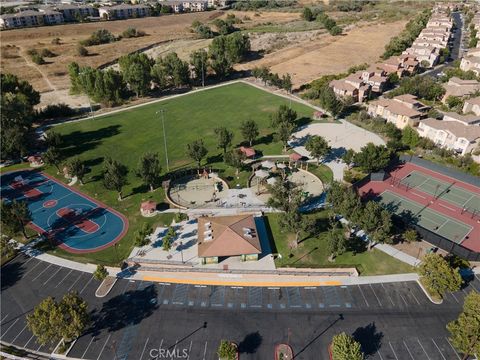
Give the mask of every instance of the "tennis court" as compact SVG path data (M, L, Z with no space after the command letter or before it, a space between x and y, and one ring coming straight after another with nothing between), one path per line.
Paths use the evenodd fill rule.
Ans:
M412 218L412 222L437 234L457 243L461 243L471 231L472 227L442 214L422 205L409 200L389 191L384 191L380 196L380 200L386 207L390 211L402 216L407 216L408 213Z
M415 189L435 197L439 198L456 206L461 209L465 209L472 213L476 214L480 212L480 196L462 187L455 185L455 182L449 183L449 182L434 178L416 170L414 170L402 179L399 182L410 189Z

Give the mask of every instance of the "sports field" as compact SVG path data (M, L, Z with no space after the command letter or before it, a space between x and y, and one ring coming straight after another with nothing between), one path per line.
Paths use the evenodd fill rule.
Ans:
M471 213L480 213L480 195L477 194L462 187L456 186L454 181L450 183L427 175L419 171L413 171L400 180L400 183L411 189L416 189L432 196L446 201L462 209L466 209Z
M422 227L438 234L454 242L460 243L472 229L472 227L468 225L444 215L436 211L409 200L389 191L385 191L380 196L380 201L385 205L388 210L401 216L411 216L413 222Z

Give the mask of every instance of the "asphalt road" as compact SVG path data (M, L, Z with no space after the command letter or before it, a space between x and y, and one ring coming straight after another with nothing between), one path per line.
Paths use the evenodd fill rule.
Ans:
M234 340L239 346L242 359L272 359L275 344L289 341L298 359L328 359L327 346L334 334L345 331L356 336L371 359L392 360L410 359L447 360L460 358L447 340L446 323L457 317L467 291L480 291L480 278L476 278L463 290L446 296L444 305L433 305L415 282L329 287L295 288L236 288L217 286L210 287L178 284L162 284L140 281L119 280L106 298L98 299L94 294L98 284L90 274L72 270L25 257L20 255L1 269L1 342L50 354L48 347L39 346L26 326L25 316L46 296L59 298L68 291L77 291L89 304L94 320L91 329L77 341L69 353L70 357L88 359L216 359L216 350L221 339Z

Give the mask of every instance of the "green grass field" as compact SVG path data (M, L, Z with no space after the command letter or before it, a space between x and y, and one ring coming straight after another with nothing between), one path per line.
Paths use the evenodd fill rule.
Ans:
M328 261L327 243L325 237L325 232L328 226L328 216L327 211L322 211L318 213L310 215L316 219L320 232L314 236L301 239L301 244L295 249L290 249L289 242L294 238L292 234L282 232L278 222L280 214L268 214L268 220L273 237L277 252L283 257L275 259L276 267L309 267L313 268L324 267L356 267L361 275L374 275L407 273L414 272L412 267L388 255L381 251L375 249L371 251L365 250L355 253L350 250L335 258L335 262Z
M119 243L116 250L112 247L96 253L80 255L74 255L59 249L51 250L56 254L79 261L114 264L128 256L133 246L133 233L146 221L154 226L172 221L157 217L145 219L139 215L139 204L144 200L153 199L160 203L164 200L164 193L161 188L152 193L148 192L134 173L140 156L147 151L159 152L164 174L166 173L165 158L161 117L155 113L161 109L165 109L165 123L170 164L170 170L195 164L185 155L185 145L194 140L203 139L209 151L206 162L210 165L224 170L220 175L228 180L230 185L235 185L234 170L222 163L221 150L216 148L215 127L224 126L234 132L233 146L238 146L242 141L239 129L241 122L247 119L253 119L259 124L260 136L254 147L265 155L278 154L282 153L282 144L273 139L273 131L270 127L270 114L278 109L281 104L290 104L289 100L266 92L246 84L238 83L199 92L93 119L56 126L53 130L63 135L66 144L63 152L67 159L77 156L86 162L91 171L86 177L84 186L74 185L80 190L125 214L129 220L129 232ZM127 165L130 170L128 177L129 183L124 189L125 200L117 202L115 191L106 191L101 180L102 161L105 156L110 156ZM304 105L292 102L292 108L297 111L300 124L308 123L314 110ZM328 169L323 168L319 170L327 179L331 176ZM50 174L58 177L55 169L46 167L46 171ZM240 183L246 183L247 174L241 173Z

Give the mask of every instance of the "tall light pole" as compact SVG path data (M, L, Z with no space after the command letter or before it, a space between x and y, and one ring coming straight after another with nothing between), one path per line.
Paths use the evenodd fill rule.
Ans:
M169 162L168 157L167 144L165 128L164 119L164 115L165 109L161 109L157 111L156 114L161 114L162 125L163 131L164 142L165 152L166 162L167 172L169 172Z

